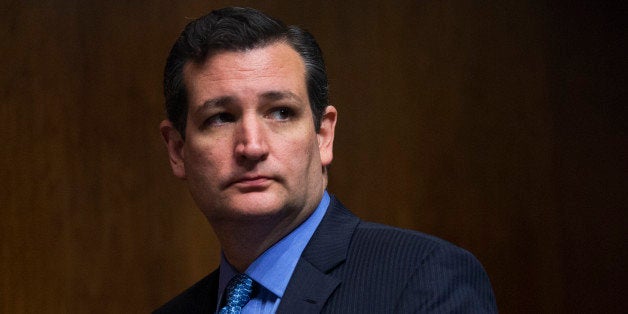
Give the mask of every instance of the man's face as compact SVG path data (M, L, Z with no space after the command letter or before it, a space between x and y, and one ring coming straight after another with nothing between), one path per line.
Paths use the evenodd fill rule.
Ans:
M163 121L161 129L168 146L172 168L176 176L187 180L192 196L210 222L239 221L261 217L274 217L284 221L309 215L319 202L326 184L326 178L322 169L331 163L336 111L330 105L326 110L322 120L321 131L316 134L305 82L305 66L298 53L285 43L277 43L243 52L224 52L214 55L202 64L188 63L184 68L185 83L187 87L189 108L187 117L186 140L182 140L169 121Z

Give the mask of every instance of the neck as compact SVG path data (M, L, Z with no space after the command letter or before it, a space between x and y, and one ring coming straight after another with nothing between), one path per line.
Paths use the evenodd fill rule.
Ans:
M269 248L295 229L312 214L318 204L311 208L305 208L299 211L295 211L294 217L257 217L253 219L230 221L225 221L212 223L212 226L221 244L223 252L227 260L238 272L242 273L249 267L251 263Z
M233 219L217 221L209 221L221 244L224 255L227 260L238 272L242 273L249 267L251 263L269 248L295 229L311 215L319 204L327 182L326 169L323 169L323 184L319 195L313 199L305 202L305 206L301 208L285 209L278 214L269 216L265 216L243 219Z

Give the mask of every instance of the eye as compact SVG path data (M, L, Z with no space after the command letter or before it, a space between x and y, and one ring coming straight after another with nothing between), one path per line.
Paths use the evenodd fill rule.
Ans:
M203 123L207 127L224 125L225 124L230 123L235 121L235 117L231 114L225 112L221 112L210 117Z
M295 115L294 111L292 109L285 107L279 107L271 110L266 116L266 117L274 120L283 121L289 120L291 118Z

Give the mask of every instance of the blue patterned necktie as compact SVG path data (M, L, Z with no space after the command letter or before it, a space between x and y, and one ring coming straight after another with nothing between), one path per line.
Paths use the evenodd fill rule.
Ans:
M236 314L240 313L242 309L245 305L250 299L253 288L253 281L250 277L245 274L239 274L232 278L228 285L226 289L227 296L226 305L220 309L219 314Z

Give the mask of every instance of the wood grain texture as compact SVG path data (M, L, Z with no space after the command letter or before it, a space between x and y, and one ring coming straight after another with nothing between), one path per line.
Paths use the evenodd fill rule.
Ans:
M626 117L625 7L611 2L469 1L347 1L336 3L277 1L260 3L249 1L136 1L132 2L48 0L0 3L0 81L2 125L0 216L0 313L117 313L150 311L214 269L219 258L219 243L189 196L186 186L171 175L157 125L164 115L161 87L162 70L171 45L189 19L224 5L254 6L287 22L309 29L322 45L328 67L332 102L340 112L329 190L362 218L431 233L471 250L484 265L493 283L501 313L618 313L627 306L623 296L626 283L626 181L628 149Z

